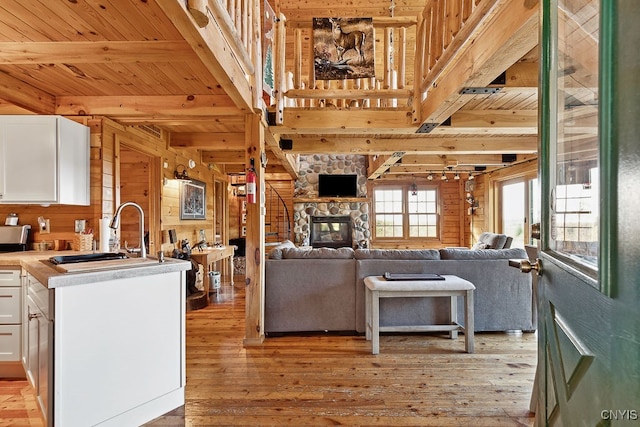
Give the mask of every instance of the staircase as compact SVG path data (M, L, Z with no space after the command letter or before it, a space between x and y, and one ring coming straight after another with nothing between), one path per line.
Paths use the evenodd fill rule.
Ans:
M276 189L266 181L265 196L266 215L265 218L265 243L276 243L285 240L292 240L292 228L290 214L285 202Z

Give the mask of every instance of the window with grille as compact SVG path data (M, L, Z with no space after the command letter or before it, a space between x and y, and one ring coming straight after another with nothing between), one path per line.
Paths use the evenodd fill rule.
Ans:
M380 239L391 239L400 240L404 239L433 238L438 238L438 206L437 189L433 187L422 186L413 188L409 185L379 185L374 190L374 204L373 208L375 229L375 238Z

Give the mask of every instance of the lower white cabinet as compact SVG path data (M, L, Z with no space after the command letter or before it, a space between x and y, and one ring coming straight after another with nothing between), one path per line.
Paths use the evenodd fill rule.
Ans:
M4 267L0 271L0 378L7 378L24 377L24 372L21 367L22 345L22 301L21 278L21 271L19 267L12 268Z
M21 354L20 348L21 340L21 325L0 325L0 362L15 362L20 360Z
M41 284L30 274L26 275L25 367L29 380L35 389L39 406L46 418L46 425L68 427L94 425L109 426L140 425L184 404L185 370L185 306L186 294L183 271L174 271L166 273L146 275L74 285L48 288ZM151 303L140 305L147 298Z
M52 424L52 395L49 390L53 379L52 362L53 354L50 345L53 339L53 322L48 316L49 290L31 276L27 275L25 284L26 292L25 306L26 318L24 343L25 351L23 361L27 376L36 393L37 402L49 426Z

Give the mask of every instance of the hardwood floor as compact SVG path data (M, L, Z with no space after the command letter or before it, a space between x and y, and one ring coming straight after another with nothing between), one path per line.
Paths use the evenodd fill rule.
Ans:
M533 426L534 418L528 410L536 361L536 334L479 333L475 335L475 354L464 354L464 336L452 341L444 336L389 334L380 337L380 355L371 355L370 344L361 336L313 334L267 338L263 346L244 348L244 293L236 279L236 288L223 284L220 294L212 297L212 304L202 310L187 312L187 381L185 405L147 424L151 426L211 426L215 425L258 426L362 425L373 426ZM0 382L0 425L41 426L42 422L35 414L35 401L26 381Z

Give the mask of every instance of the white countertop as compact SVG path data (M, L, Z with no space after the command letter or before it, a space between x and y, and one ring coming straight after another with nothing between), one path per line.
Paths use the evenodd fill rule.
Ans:
M50 257L58 255L76 255L91 252L65 251L26 251L0 254L0 267L5 266L12 267L21 266L37 280L51 289L63 286L71 286L141 276L160 274L177 271L185 271L191 269L191 263L187 261L166 257L162 263L158 262L157 258L148 257L149 262L128 263L126 259L109 269L98 269L79 272L67 273L58 271L53 264L48 261Z

